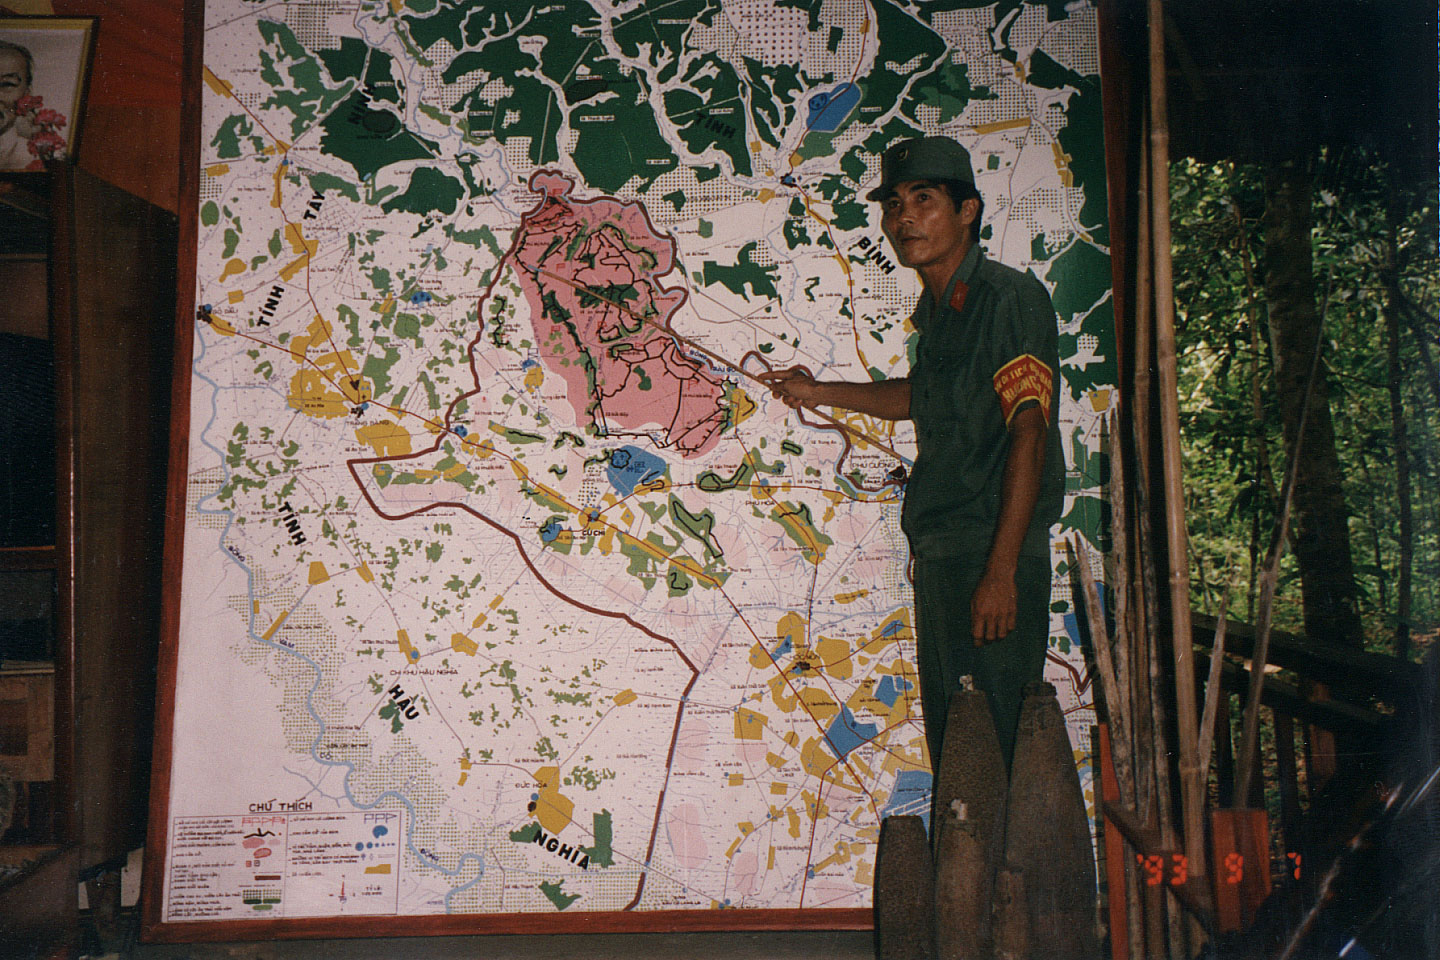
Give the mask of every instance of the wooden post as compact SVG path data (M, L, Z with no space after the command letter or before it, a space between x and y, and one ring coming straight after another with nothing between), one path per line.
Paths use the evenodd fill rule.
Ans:
M1168 169L1169 147L1165 78L1163 13L1161 0L1149 0L1152 231L1154 239L1154 278L1157 366L1163 445L1164 477L1173 656L1174 663L1183 842L1192 874L1203 874L1206 860L1204 838L1204 780L1198 764L1198 742L1193 655L1191 635L1187 535L1185 525L1178 412L1178 381L1175 346Z
M1298 851L1302 814L1299 802L1298 773L1294 745L1294 725L1291 717L1272 708L1277 760L1277 776L1281 799L1281 831L1286 853Z
M1129 881L1128 854L1124 839L1112 821L1102 812L1110 945L1111 960L1128 960L1131 956L1131 927L1138 909L1138 889ZM1107 724L1100 724L1095 729L1094 739L1098 746L1102 800L1108 803L1120 803L1120 790L1111 756L1111 738Z

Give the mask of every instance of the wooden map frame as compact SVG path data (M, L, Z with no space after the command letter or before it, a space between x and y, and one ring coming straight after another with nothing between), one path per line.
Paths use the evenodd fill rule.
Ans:
M597 912L355 916L166 922L162 920L170 815L171 767L177 730L175 720L188 461L200 203L203 63L206 0L184 0L184 55L182 75L178 289L171 408L164 565L151 796L145 857L150 867L142 877L141 938L147 942L202 942L326 938L471 935L476 934L665 933L720 931L862 931L874 927L871 908L625 910ZM1109 221L1124 225L1124 98L1117 69L1105 76L1116 64L1113 0L1099 0L1099 47L1105 67L1102 80ZM1123 292L1124 231L1116 229L1113 240L1113 276L1116 294ZM1116 335L1118 348L1121 301L1116 297Z

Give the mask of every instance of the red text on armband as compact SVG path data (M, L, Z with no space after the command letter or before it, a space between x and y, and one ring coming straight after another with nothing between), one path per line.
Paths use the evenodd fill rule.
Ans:
M1026 354L1014 359L1001 368L993 377L993 385L999 399L1004 420L1008 424L1018 407L1027 400L1036 400L1045 419L1049 423L1053 381L1053 374L1050 367L1032 355Z

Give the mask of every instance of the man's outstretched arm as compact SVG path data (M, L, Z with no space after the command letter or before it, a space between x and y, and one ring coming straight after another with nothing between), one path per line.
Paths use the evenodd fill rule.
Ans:
M874 382L817 381L802 368L793 367L760 374L758 379L770 387L774 395L793 408L799 407L833 406L889 420L910 420L911 385L908 379L892 379Z

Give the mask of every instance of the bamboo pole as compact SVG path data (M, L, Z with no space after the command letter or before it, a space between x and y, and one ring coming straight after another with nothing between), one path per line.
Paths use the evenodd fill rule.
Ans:
M1323 325L1317 337L1308 374L1296 436L1280 495L1279 513L1267 554L1257 611L1256 638L1253 651L1246 704L1242 720L1242 734L1236 795L1238 804L1248 803L1258 751L1258 730L1261 694L1272 625L1274 598L1278 583L1279 567L1288 538L1289 519L1312 391L1317 377L1324 338Z
M1130 723L1127 702L1117 676L1113 652L1096 583L1090 567L1089 553L1081 536L1077 534L1067 544L1072 565L1077 567L1082 587L1083 603L1094 648L1112 736L1112 747L1117 779L1123 792L1125 783L1133 783L1130 746L1127 740Z
M1197 750L1199 766L1203 776L1208 774L1214 738L1218 705L1221 698L1221 675L1228 622L1226 618L1229 599L1229 590L1222 594L1212 648L1210 668L1206 686Z
M1135 623L1132 558L1134 554L1130 547L1131 526L1128 513L1125 454L1121 428L1121 412L1117 407L1109 418L1111 530L1115 598L1116 652L1121 696L1125 698L1128 717L1128 745L1131 752L1131 782L1119 782L1122 800L1145 817L1146 809L1140 801L1146 766L1152 761L1143 751L1142 728L1147 728L1148 705L1142 704L1138 695ZM1143 901L1135 863L1128 856L1124 865L1128 960L1145 960Z
M1150 177L1149 118L1147 112L1141 119L1141 137L1137 183L1137 259L1134 346L1134 393L1137 403L1131 414L1139 479L1147 496L1152 475L1150 456L1150 419L1152 396L1151 356L1153 348L1153 289L1152 266L1153 255L1150 226Z
M1148 112L1142 111L1137 198L1137 259L1134 393L1137 403L1130 418L1139 477L1133 486L1135 498L1134 577L1136 601L1134 606L1136 679L1137 755L1144 758L1138 786L1138 810L1146 823L1153 816L1167 847L1174 848L1169 769L1170 750L1163 709L1163 680L1155 631L1158 622L1158 595L1149 504L1152 487L1150 422L1153 399L1152 369L1153 337L1153 247L1150 236L1150 156ZM1167 920L1167 899L1161 887L1144 886L1146 909L1144 914L1146 957L1170 956L1171 960L1182 960L1177 917L1172 910Z
M1163 440L1164 481L1177 730L1184 849L1192 876L1205 874L1204 813L1204 781L1198 766L1198 740L1190 614L1188 564L1178 416L1178 381L1174 331L1174 298L1171 256L1169 186L1168 178L1169 144L1166 98L1162 0L1149 0L1152 228L1154 239L1154 267L1157 366Z

